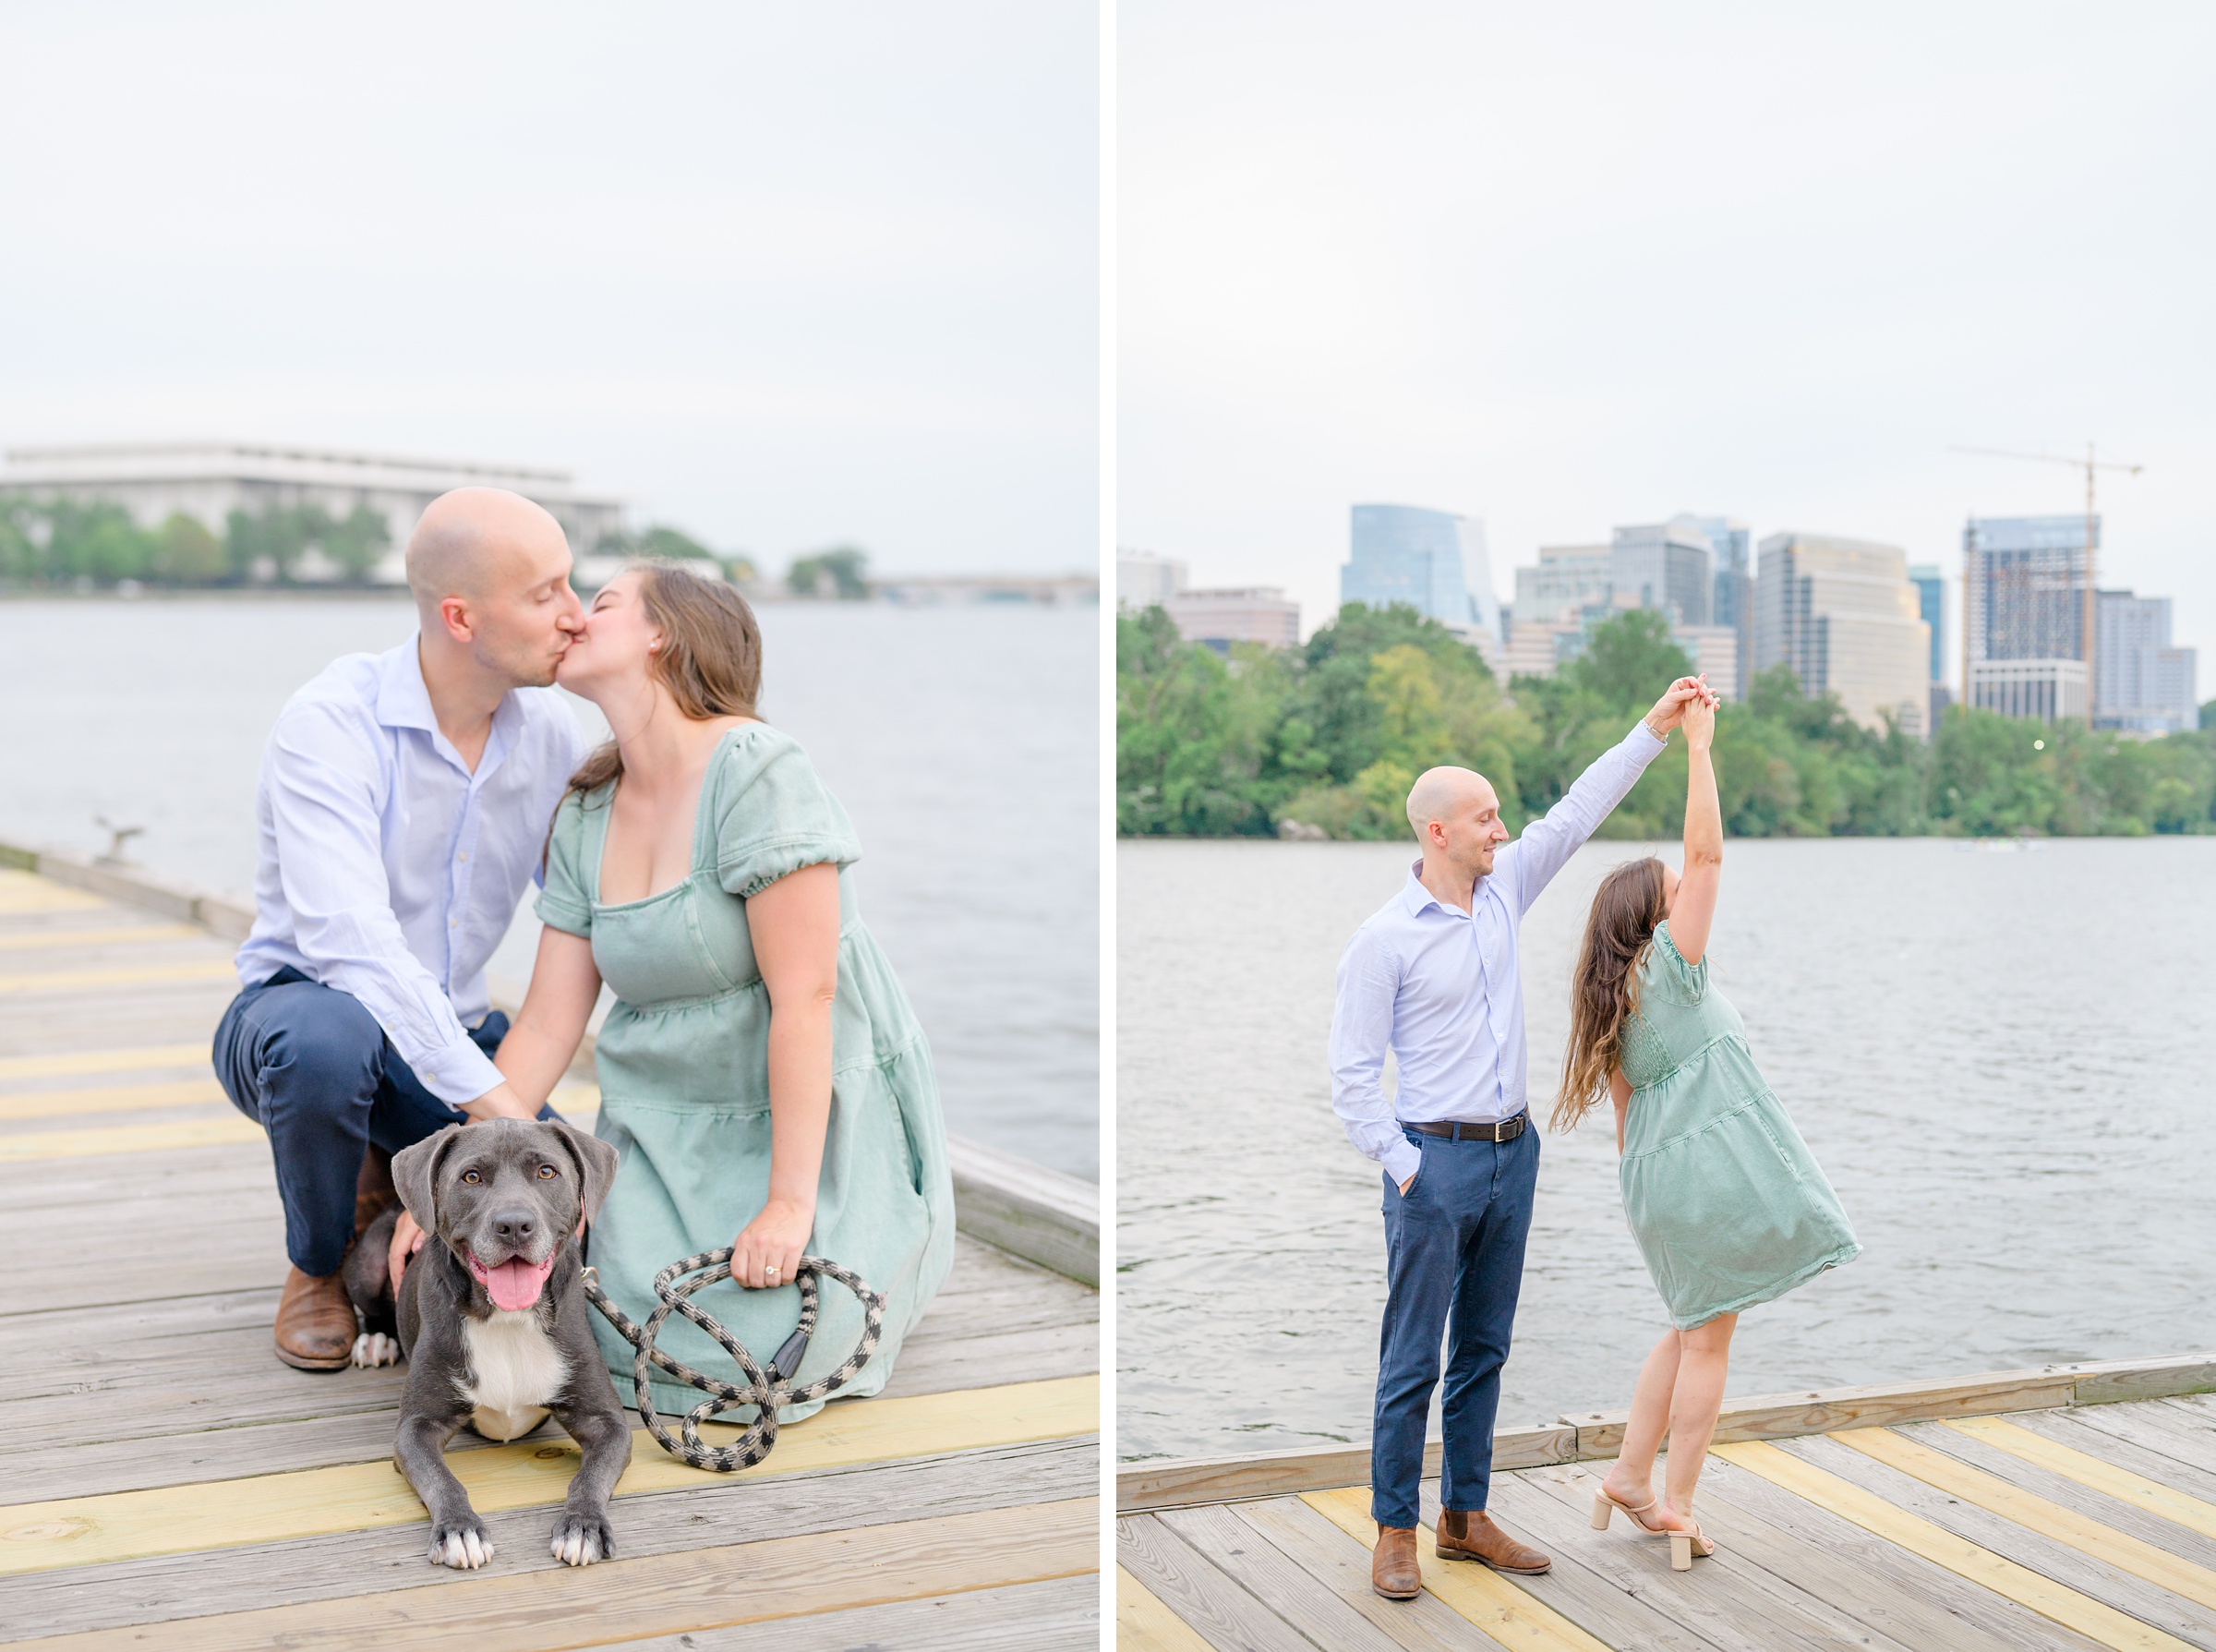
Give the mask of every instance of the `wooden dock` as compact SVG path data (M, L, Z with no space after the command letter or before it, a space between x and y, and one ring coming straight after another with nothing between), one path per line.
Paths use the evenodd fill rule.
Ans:
M1620 1515L1605 1534L1588 1525L1594 1492L1621 1436L1622 1414L1595 1414L1500 1436L1490 1502L1496 1520L1554 1557L1549 1574L1514 1578L1472 1562L1440 1562L1418 1537L1426 1592L1412 1602L1387 1601L1371 1593L1367 1452L1333 1451L1127 1465L1119 1477L1117 1645L1127 1652L1391 1652L1503 1647L1524 1652L1969 1652L2216 1647L2216 1355L1759 1398L1727 1406L1695 1507L1718 1552L1683 1574L1669 1571L1667 1544L1636 1536ZM1437 1521L1437 1483L1424 1485L1424 1519Z
M427 1563L423 1509L390 1462L401 1370L299 1373L274 1359L269 1329L286 1260L269 1153L259 1128L232 1110L211 1074L208 1045L235 983L219 929L236 910L84 868L48 867L78 884L0 869L0 1641L61 1648L452 1647L481 1652L581 1646L845 1648L1091 1648L1101 1636L1098 1295L1084 1283L1084 1193L1050 1172L996 1189L991 1154L965 1159L962 1225L1019 1246L1032 1233L1060 1272L962 1235L951 1281L905 1347L891 1388L788 1428L766 1463L732 1477L685 1468L641 1431L613 1512L620 1558L573 1572L548 1553L547 1536L576 1458L555 1424L512 1446L456 1443L451 1457L499 1547L487 1571L457 1574ZM573 1116L597 1100L582 1086L557 1100Z

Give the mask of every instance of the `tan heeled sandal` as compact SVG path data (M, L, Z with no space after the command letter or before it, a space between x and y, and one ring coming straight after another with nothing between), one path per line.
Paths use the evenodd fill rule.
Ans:
M1692 1533L1669 1530L1671 1568L1675 1571L1690 1571L1694 1557L1707 1558L1715 1553L1715 1543L1706 1537L1696 1523Z
M1601 1531L1608 1529L1612 1513L1619 1510L1632 1518L1636 1528L1644 1535L1653 1537L1669 1536L1669 1528L1650 1525L1640 1516L1656 1506L1658 1499L1651 1494L1644 1503L1634 1506L1608 1492L1604 1484L1596 1490L1591 1524L1593 1530Z

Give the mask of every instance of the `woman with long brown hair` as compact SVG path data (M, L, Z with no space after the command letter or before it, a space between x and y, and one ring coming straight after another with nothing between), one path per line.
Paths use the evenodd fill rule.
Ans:
M1682 720L1690 752L1682 875L1652 856L1617 866L1596 890L1572 982L1572 1030L1552 1125L1571 1129L1606 1096L1613 1101L1625 1213L1672 1320L1642 1368L1619 1458L1596 1495L1593 1525L1602 1530L1620 1509L1647 1534L1670 1537L1675 1568L1714 1550L1692 1514L1692 1496L1723 1398L1730 1341L1740 1310L1781 1296L1824 1270L1851 1260L1860 1248L1832 1188L1752 1061L1740 1016L1710 984L1705 954L1720 885L1723 835L1712 755L1716 706L1707 699L1689 705ZM1670 1447L1664 1496L1652 1490L1653 1465L1667 1435Z
M850 1267L889 1299L877 1354L844 1393L873 1394L950 1267L955 1221L943 1126L929 1049L890 965L859 915L849 869L861 854L850 823L794 739L759 719L762 643L751 609L730 585L664 564L631 568L598 591L560 669L558 682L598 705L613 735L577 772L551 826L538 913L546 923L527 997L496 1059L511 1086L534 1106L544 1101L575 1053L604 981L617 995L596 1043L601 1103L595 1133L619 1149L621 1168L591 1231L591 1260L607 1292L635 1322L649 1317L655 1272L688 1255L732 1246L732 1282L705 1288L694 1299L765 1361L793 1332L801 1311L795 1272L804 1250ZM824 1290L817 1332L800 1373L812 1382L856 1343L863 1310L851 1295ZM661 1350L694 1369L741 1382L733 1362L702 1330L671 1317L657 1338ZM633 1349L596 1317L594 1326L620 1392L630 1393ZM701 1395L656 1376L656 1409L689 1411Z

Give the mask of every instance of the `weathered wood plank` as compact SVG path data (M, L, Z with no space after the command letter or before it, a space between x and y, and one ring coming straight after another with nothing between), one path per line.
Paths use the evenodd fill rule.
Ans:
M1140 1582L1149 1592L1220 1652L1317 1652L1313 1644L1271 1610L1195 1551L1150 1513L1116 1521L1118 1563Z
M1702 1511L1704 1524L1716 1542L1716 1552L1682 1574L1670 1571L1668 1543L1628 1531L1620 1519L1607 1533L1592 1531L1589 1515L1599 1477L1567 1464L1495 1478L1488 1505L1498 1519L1521 1528L1553 1556L1557 1571L1572 1561L1726 1652L1833 1652L1839 1646L1860 1645L1883 1652L1919 1652L1800 1588L1792 1578L1772 1573L1735 1539L1742 1536L1743 1517L1721 1518Z
M1073 1577L780 1620L774 1633L776 1652L1095 1652L1101 1645L1101 1583L1096 1576ZM623 1642L608 1646L604 1652L762 1652L765 1633L751 1626L693 1630L680 1635Z
M952 1138L947 1145L959 1226L970 1235L1097 1288L1100 1275L1099 1187L968 1140Z
M1909 1438L1967 1456L1967 1460L2059 1501L2065 1498L2097 1518L2122 1519L2113 1505L2121 1504L2137 1514L2186 1528L2204 1540L2197 1550L2179 1550L2205 1564L2216 1559L2216 1501L2196 1496L2162 1480L2126 1468L2111 1454L2100 1456L2063 1444L2005 1418L1991 1417L1903 1429ZM2075 1501L2075 1487L2100 1494L2090 1505ZM2017 1477L2027 1469L2033 1471L2031 1478Z
M44 1652L92 1652L158 1646L164 1652L226 1652L280 1645L302 1652L398 1642L423 1652L535 1652L780 1619L839 1609L1081 1574L1098 1565L1098 1500L1085 1499L786 1537L542 1573L492 1573L384 1594L173 1621L151 1628L97 1631L25 1643Z
M2216 1434L2196 1441L2189 1434L2181 1439L2146 1424L2143 1413L2153 1408L2138 1402L2097 1409L2022 1414L2011 1419L2030 1431L2209 1501L2216 1503ZM2195 1445L2205 1446L2210 1461L2205 1466L2180 1453Z
M1295 1498L1233 1504L1228 1510L1409 1652L1479 1652L1500 1644L1429 1594L1404 1601L1387 1600L1376 1595L1370 1584L1370 1552Z
M1179 1617L1126 1568L1119 1564L1115 1574L1117 1652L1213 1652L1210 1643Z
M1829 1510L1716 1456L1704 1465L1698 1501L1704 1519L1711 1510L1745 1517L1733 1525L1735 1542L1785 1544L1777 1570L1789 1570L1805 1586L1909 1646L1962 1652L2090 1652L2099 1645L2012 1600L1846 1520Z
M1370 1473L1370 1453L1367 1446L1301 1449L1205 1458L1138 1460L1118 1467L1117 1500L1120 1513L1281 1497L1367 1483ZM1575 1448L1575 1431L1565 1424L1496 1431L1493 1467L1506 1471L1565 1459ZM1442 1443L1432 1440L1427 1444L1423 1477L1436 1478L1440 1469Z
M1150 1517L1184 1542L1186 1549L1220 1571L1316 1646L1346 1652L1401 1652L1402 1645L1275 1546L1222 1505L1180 1511L1166 1511Z
M747 1485L726 1484L623 1500L612 1511L620 1558L631 1559L907 1519L1086 1497L1097 1488L1097 1443L1080 1439L821 1471ZM458 1581L466 1576L427 1564L424 1524L307 1537L237 1549L203 1550L0 1578L0 1623L36 1624L54 1634L161 1622L174 1617L341 1598ZM552 1515L544 1508L484 1513L499 1573L561 1571L547 1548Z

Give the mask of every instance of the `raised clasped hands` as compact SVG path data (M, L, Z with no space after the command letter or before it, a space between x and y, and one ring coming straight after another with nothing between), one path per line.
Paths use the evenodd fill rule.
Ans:
M1711 748L1714 737L1717 705L1713 695L1690 700L1682 709L1681 723L1690 749L1694 752L1705 752Z
M1664 738L1684 719L1688 707L1697 703L1706 708L1712 721L1716 701L1703 674L1677 679L1657 701L1644 721L1658 738Z

